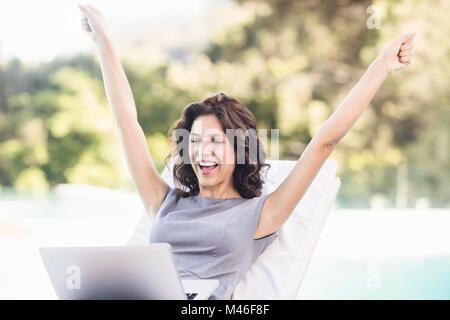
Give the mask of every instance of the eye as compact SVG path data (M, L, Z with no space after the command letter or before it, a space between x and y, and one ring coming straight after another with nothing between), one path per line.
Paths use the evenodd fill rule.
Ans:
M213 142L216 144L221 144L224 142L221 140L214 140Z
M193 143L196 143L200 141L199 139L191 139L192 144Z

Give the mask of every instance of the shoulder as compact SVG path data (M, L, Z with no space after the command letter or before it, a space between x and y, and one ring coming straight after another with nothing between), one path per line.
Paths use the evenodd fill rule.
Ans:
M250 228L254 231L260 219L261 213L265 205L268 195L258 196L253 198L247 199L242 199L242 201L238 201L233 211L235 216L236 223L241 224L242 228L246 224L246 228Z

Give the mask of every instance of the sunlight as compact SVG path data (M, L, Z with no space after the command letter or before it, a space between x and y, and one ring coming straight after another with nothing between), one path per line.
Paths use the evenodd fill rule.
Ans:
M12 57L16 57L29 62L48 61L59 55L74 54L92 49L91 44L82 30L80 24L80 14L77 3L90 4L101 9L110 28L112 33L120 37L124 35L135 36L158 25L166 23L178 23L182 20L199 14L220 2L203 0L191 1L172 0L147 2L140 0L129 0L125 2L116 2L104 0L93 0L89 1L75 0L68 0L64 1L52 0L31 1L27 0L11 0L0 2L0 62L2 63Z

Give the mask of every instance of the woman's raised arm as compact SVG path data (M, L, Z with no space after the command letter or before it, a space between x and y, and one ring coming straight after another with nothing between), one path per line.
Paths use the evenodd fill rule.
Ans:
M150 217L154 218L158 209L162 203L169 186L160 176L156 169L151 156L144 133L138 122L136 108L131 89L124 71L121 65L117 50L112 42L103 19L101 12L97 9L89 5L79 5L82 15L82 26L96 44L98 54L105 88L109 105L118 126L121 140L128 166L132 176L134 184Z
M261 238L274 232L280 228L288 218L312 182L322 166L337 144L351 128L370 101L389 73L406 67L410 63L413 49L412 43L415 33L409 33L392 41L372 63L366 72L330 117L319 128L298 160L292 171L282 183L268 197L263 208L255 236L255 239Z

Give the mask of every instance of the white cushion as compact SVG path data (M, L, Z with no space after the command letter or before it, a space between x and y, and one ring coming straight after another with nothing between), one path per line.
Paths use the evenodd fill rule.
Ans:
M313 181L287 221L279 231L279 236L272 242L255 262L244 278L237 284L231 299L294 299L302 282L321 232L322 228L337 194L340 184L339 178L335 176L337 168L337 161L328 158L324 163ZM272 166L268 171L266 182L263 186L263 194L270 193L286 178L293 168L297 161L281 160L266 160ZM148 245L152 224L148 216L144 213L128 243L130 245ZM166 167L161 176L170 186L174 187L171 171ZM167 167L172 168L171 161Z
M340 180L335 175L337 168L337 161L327 159L289 218L280 230L278 236L255 262L242 281L238 282L231 299L295 299L317 243L322 229L340 186ZM269 171L268 179L272 184L272 190L278 186L288 175L295 165L296 161L285 161L279 160Z

